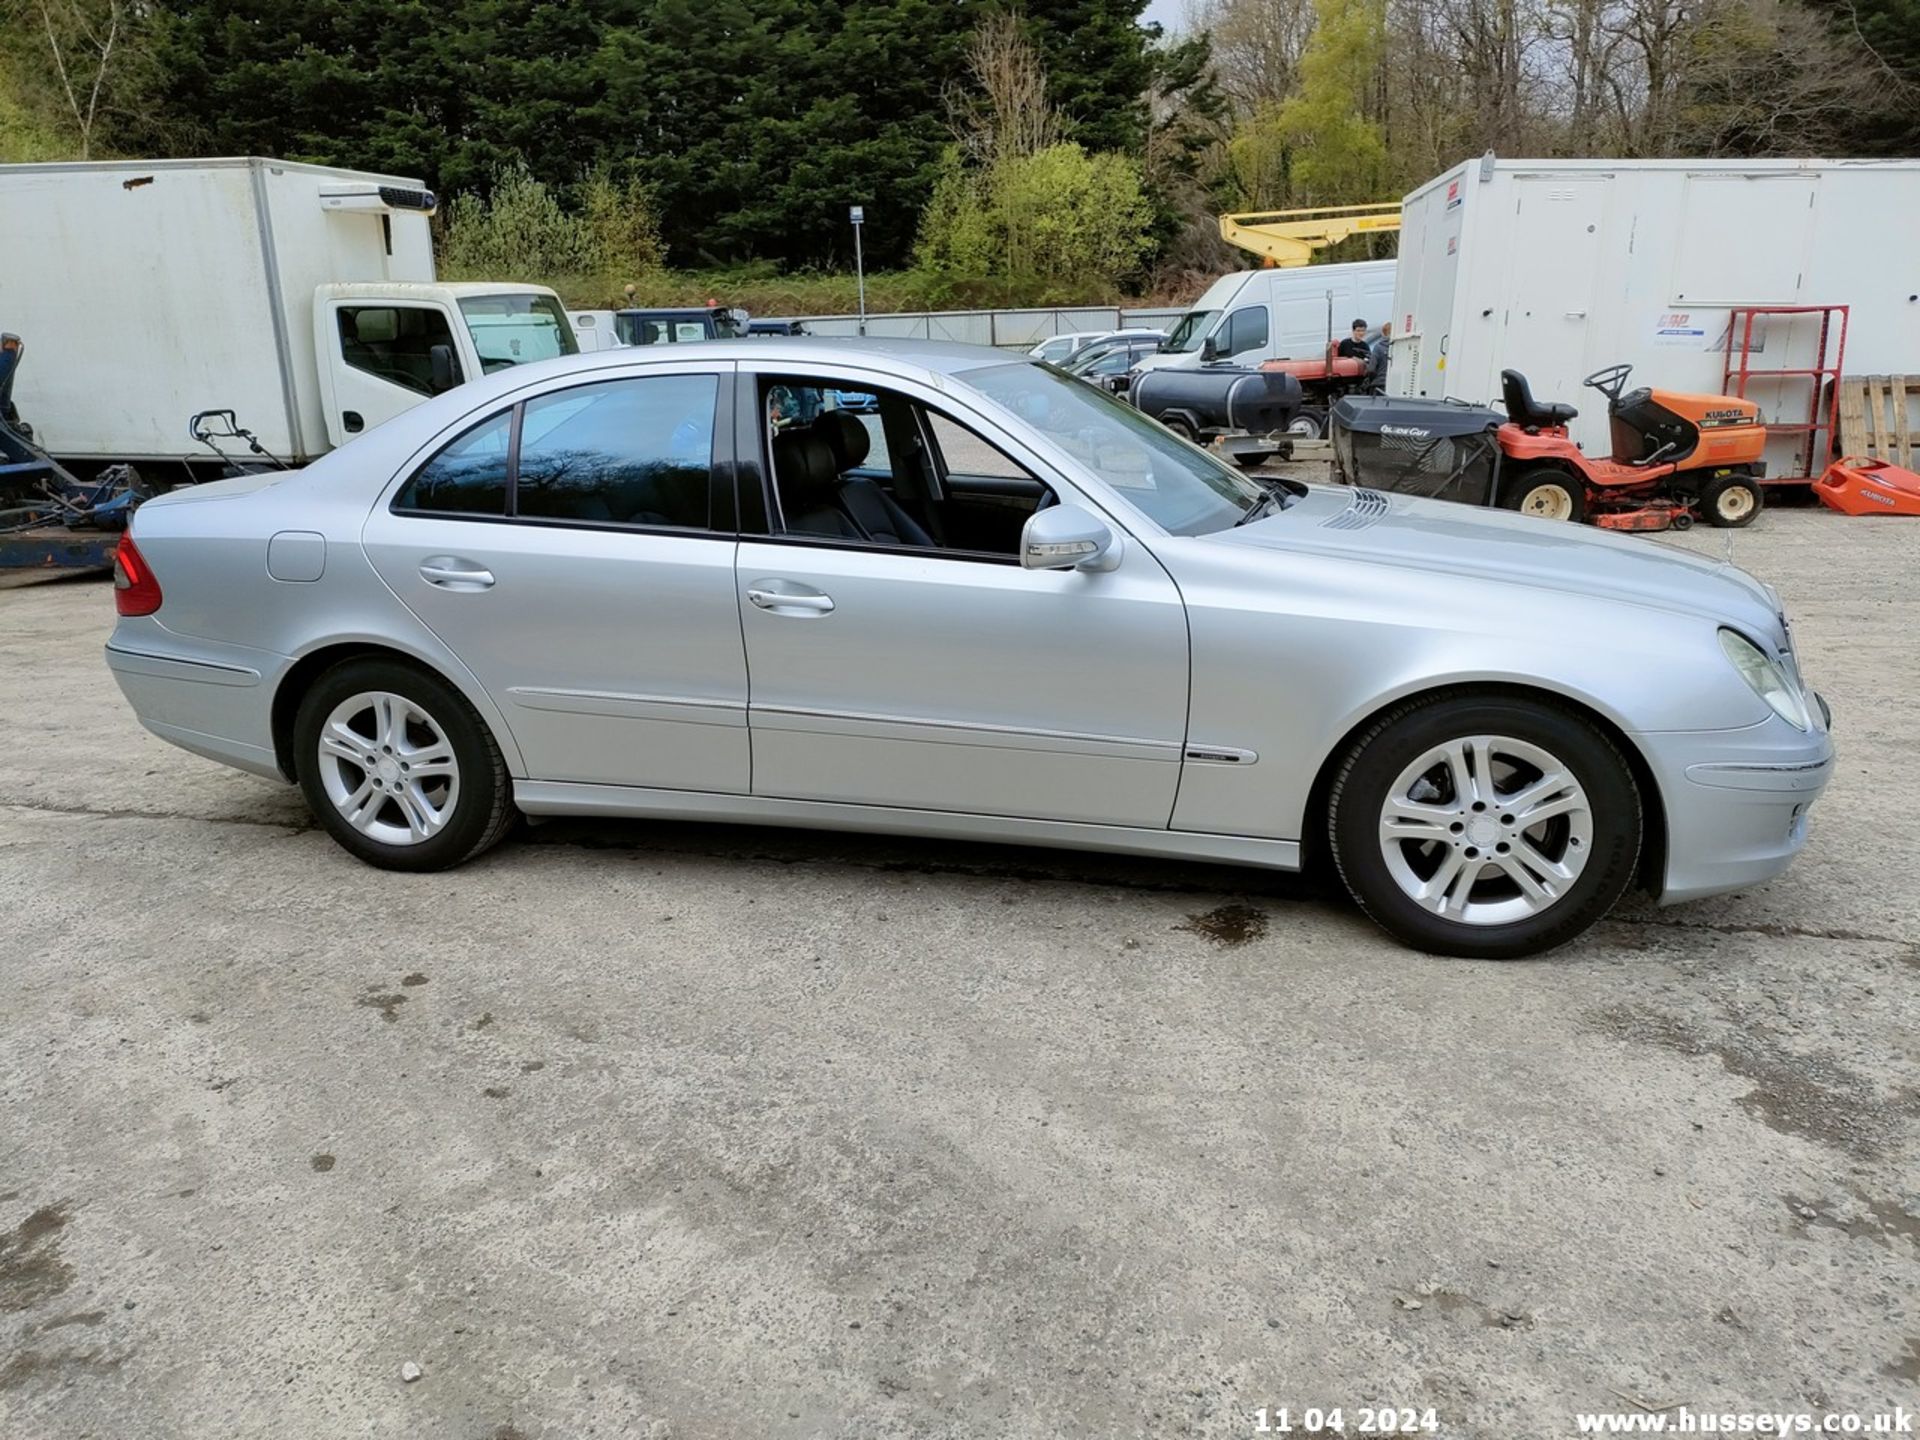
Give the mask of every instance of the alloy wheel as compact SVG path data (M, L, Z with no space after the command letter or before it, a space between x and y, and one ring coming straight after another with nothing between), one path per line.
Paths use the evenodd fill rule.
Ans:
M385 845L415 845L439 833L451 818L460 795L459 762L443 727L417 703L390 691L368 691L353 695L336 705L321 726L317 743L320 779L328 799L352 828Z
M1405 767L1388 791L1379 819L1379 844L1390 876L1403 893L1426 911L1459 923L1482 926L1507 924L1537 915L1559 902L1571 890L1585 868L1593 843L1593 810L1584 789L1566 765L1542 747L1506 736L1474 735L1434 746Z

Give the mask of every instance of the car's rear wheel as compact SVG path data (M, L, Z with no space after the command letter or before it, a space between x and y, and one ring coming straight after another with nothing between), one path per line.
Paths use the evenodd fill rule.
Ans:
M422 871L450 868L478 855L502 838L514 815L506 766L493 737L467 700L437 676L397 661L366 659L346 662L324 673L302 699L295 720L294 743L298 780L315 817L341 845L362 860L382 868Z
M1505 508L1544 519L1576 522L1584 519L1586 509L1584 489L1580 481L1566 471L1550 466L1520 473L1503 482L1500 489L1500 503Z
M1405 943L1432 953L1479 958L1517 958L1552 948L1582 933L1609 910L1633 880L1642 836L1641 802L1631 770L1615 745L1584 718L1554 704L1515 698L1459 696L1430 697L1400 706L1367 730L1341 763L1331 793L1330 838L1334 859L1350 892L1370 917Z

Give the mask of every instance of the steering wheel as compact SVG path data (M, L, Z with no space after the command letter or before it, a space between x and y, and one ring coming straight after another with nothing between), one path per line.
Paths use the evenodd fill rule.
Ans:
M1622 363L1603 368L1584 378L1583 385L1597 389L1611 401L1616 400L1624 390L1632 368L1631 364Z

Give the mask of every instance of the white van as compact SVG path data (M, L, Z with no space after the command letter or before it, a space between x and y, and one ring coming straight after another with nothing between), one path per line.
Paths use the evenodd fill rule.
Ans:
M1172 366L1197 367L1211 359L1253 367L1267 360L1324 358L1329 344L1347 337L1354 318L1366 319L1370 336L1392 315L1396 262L1385 260L1235 272L1217 279L1172 330L1159 353L1143 357L1135 370Z

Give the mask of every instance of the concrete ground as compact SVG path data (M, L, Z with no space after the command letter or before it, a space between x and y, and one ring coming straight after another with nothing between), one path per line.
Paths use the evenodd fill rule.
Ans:
M1800 863L1770 886L1666 912L1635 901L1580 943L1537 963L1444 962L1401 950L1312 883L1218 868L834 835L620 823L551 824L452 875L413 878L361 868L310 825L297 794L184 755L139 731L99 659L112 604L97 580L0 593L0 1437L250 1437L1224 1437L1257 1434L1257 1408L1376 1404L1435 1407L1443 1435L1501 1440L1571 1434L1576 1409L1879 1410L1920 1397L1920 821L1911 776L1920 706L1920 527L1777 510L1734 538L1734 557L1785 591L1809 674L1831 699L1843 758ZM1674 543L1717 554L1726 535L1698 530Z

